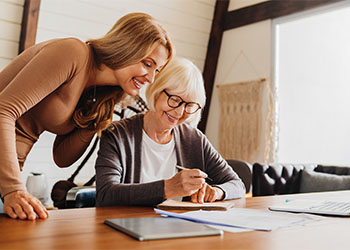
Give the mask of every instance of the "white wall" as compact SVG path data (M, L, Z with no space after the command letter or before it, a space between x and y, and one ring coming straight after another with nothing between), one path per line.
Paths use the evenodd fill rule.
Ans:
M218 89L215 85L224 84L267 78L267 83L271 84L271 20L267 20L260 22L225 31L223 36L214 85L206 131L206 135L215 147L219 149L219 131L218 131L220 115L219 109ZM264 1L252 0L231 1L229 7L229 11L246 6L258 3ZM264 136L265 122L262 123L261 146L262 150L254 157L254 161L262 162L264 155ZM264 115L266 112L266 98L262 108Z
M19 41L20 37L22 17L24 0L0 0L0 71L18 54Z
M230 0L230 2L228 8L229 11L235 10L241 8L247 7L253 5L263 2L267 1L269 0Z
M145 12L150 14L162 23L164 27L168 30L177 50L177 55L185 57L191 60L201 69L203 68L214 10L215 0L109 0L42 0L41 3L38 27L37 42L43 41L52 38L74 36L86 41L89 38L95 38L103 36L121 16L131 12Z
M76 37L82 40L103 36L120 17L130 12L145 12L150 14L160 21L169 32L175 45L178 56L189 58L202 70L203 69L215 5L215 0L96 0L41 0L37 37L37 42L60 37ZM0 67L4 67L17 54L23 1L0 0ZM27 158L22 175L24 182L30 171L44 172L48 178L50 188L57 180L67 179L80 163L80 160L70 168L62 169L56 167L52 159L52 143L55 136L49 133L43 133ZM85 182L94 175L94 169L95 153L76 179L77 184ZM2 32L4 26L3 22L6 22L6 33Z

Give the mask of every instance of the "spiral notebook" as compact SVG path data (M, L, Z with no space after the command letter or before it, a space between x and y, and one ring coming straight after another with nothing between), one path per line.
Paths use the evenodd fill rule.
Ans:
M217 229L198 223L193 222L180 219L164 217L139 217L137 218L124 218L108 219L104 221L105 224L134 238L140 241L161 239L178 238L187 237L206 236L221 235L224 231Z

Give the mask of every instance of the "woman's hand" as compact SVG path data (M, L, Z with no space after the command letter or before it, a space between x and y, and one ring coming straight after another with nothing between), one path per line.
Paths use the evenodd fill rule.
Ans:
M187 169L181 171L171 178L166 180L165 179L164 190L165 199L182 196L187 196L191 195L199 190L205 183L205 179L208 175L198 169Z
M46 209L39 200L30 194L26 191L21 190L19 191L15 191L8 194L4 197L4 208L3 206L4 213L8 214L11 218L15 219L18 218L24 220L26 219L31 220L35 220L37 216L41 219L45 219L48 217L48 213Z
M191 195L191 201L196 203L213 202L217 200L222 200L224 195L224 194L223 190L217 187L212 187L206 183L204 183L204 185L195 193Z

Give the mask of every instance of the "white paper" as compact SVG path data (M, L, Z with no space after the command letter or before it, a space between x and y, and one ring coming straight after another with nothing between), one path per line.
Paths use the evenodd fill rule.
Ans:
M266 210L262 210L243 208L233 208L226 211L207 211L201 210L182 213L175 213L157 209L154 210L159 214L167 216L190 220L196 222L218 226L222 226L246 229L249 229L265 231L269 231L284 227L287 227L295 225L303 225L314 220L309 217L302 215L285 213L273 212Z

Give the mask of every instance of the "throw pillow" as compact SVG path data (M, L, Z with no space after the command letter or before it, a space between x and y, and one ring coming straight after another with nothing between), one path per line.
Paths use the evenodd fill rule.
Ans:
M350 189L350 176L342 176L334 174L323 173L317 172L314 171L309 169L306 169L302 171L300 188L300 192L315 192L328 191L345 190Z

